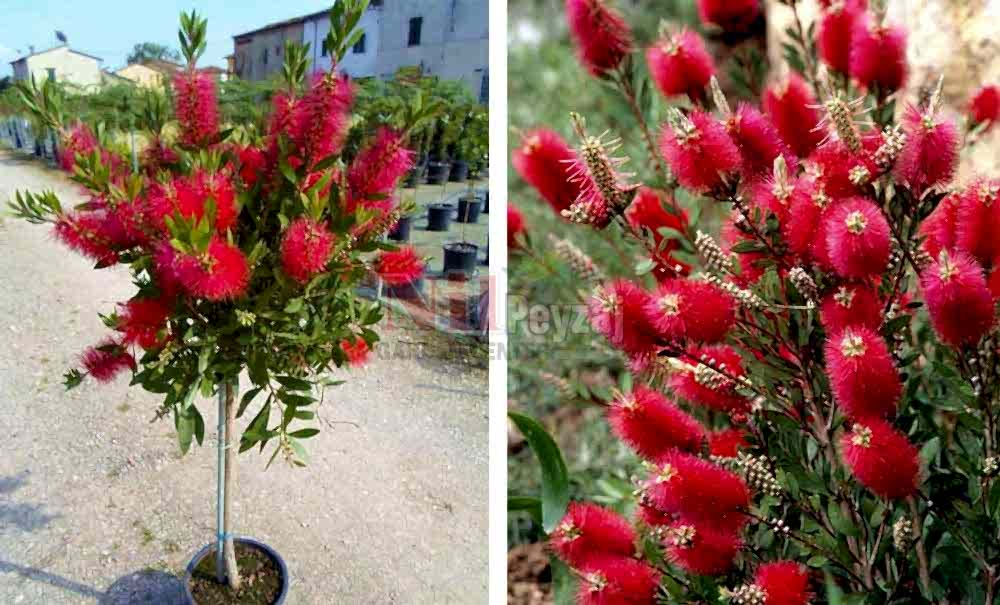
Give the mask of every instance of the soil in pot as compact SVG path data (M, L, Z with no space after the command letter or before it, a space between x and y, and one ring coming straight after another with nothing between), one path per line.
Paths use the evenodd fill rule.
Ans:
M272 605L279 596L282 586L281 572L276 562L265 552L250 545L236 542L235 549L237 563L242 579L240 591L233 592L227 584L219 584L216 580L216 567L215 548L211 549L194 570L189 585L191 593L197 605Z
M444 255L444 262L443 271L446 276L450 278L454 277L461 278L471 277L475 272L479 246L464 242L456 242L443 245Z

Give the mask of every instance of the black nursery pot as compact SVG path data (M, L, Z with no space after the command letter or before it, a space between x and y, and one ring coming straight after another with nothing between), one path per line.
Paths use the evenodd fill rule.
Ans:
M454 182L464 182L467 180L469 171L469 166L467 162L463 160L454 160L452 163L449 175L449 181Z
M416 165L408 171L405 177L403 185L406 188L416 188L423 176L425 166L421 165Z
M265 554L274 562L280 573L281 579L281 587L278 596L270 605L283 605L286 601L289 590L290 580L287 566L283 559L277 552L267 545L251 538L243 537L235 537L233 543L261 551ZM186 570L184 579L185 595L185 601L187 605L201 605L195 601L191 591L191 580L196 569L206 557L214 556L215 543L204 546L189 563Z
M461 279L471 277L475 272L477 262L479 246L465 242L456 242L443 245L444 255L444 261L443 272L448 279L457 278Z
M427 169L426 184L441 184L446 180L449 174L450 166L449 162L429 161Z
M473 197L460 199L458 205L458 212L457 221L463 223L477 223L481 211L482 203L478 198Z
M486 190L481 194L483 203L482 212L488 214L489 212L489 192L490 191Z
M427 227L428 231L449 231L454 206L450 204L439 204L429 204L427 212L427 218L428 222Z
M389 239L402 242L409 241L412 226L413 218L412 216L402 216L397 222L388 235Z

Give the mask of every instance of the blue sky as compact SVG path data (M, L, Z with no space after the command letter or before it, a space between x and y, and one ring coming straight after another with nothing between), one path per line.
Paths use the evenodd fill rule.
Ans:
M55 30L65 33L72 48L102 58L104 69L115 69L124 65L126 57L134 44L147 41L168 45L179 50L177 34L180 12L195 9L208 19L208 38L206 50L199 64L225 67L225 56L233 52L232 36L270 23L321 10L332 5L331 0L295 0L252 2L241 2L217 0L177 2L168 0L75 0L4 0L0 25L0 77L12 75L9 62L28 52L29 44L38 51L57 45Z

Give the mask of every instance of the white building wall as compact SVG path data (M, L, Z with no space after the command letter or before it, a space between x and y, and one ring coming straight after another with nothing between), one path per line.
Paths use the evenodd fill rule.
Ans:
M376 68L383 9L379 7L372 7L361 16L358 27L365 32L365 53L354 53L353 48L348 50L341 63L340 70L354 78L377 76ZM330 25L328 15L324 14L306 21L303 25L303 42L310 45L311 70L329 71L332 57L322 55L323 41L329 32Z
M48 78L48 68L54 68L57 81L70 83L82 87L100 85L101 81L100 61L94 58L70 51L68 47L58 47L26 58L25 62L27 66L26 70L15 68L15 79L26 79L32 74L37 81L41 82Z

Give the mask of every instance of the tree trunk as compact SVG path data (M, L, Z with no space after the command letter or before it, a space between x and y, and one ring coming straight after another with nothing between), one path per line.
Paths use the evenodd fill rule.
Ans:
M239 590L241 583L241 579L236 561L233 538L231 534L231 504L234 496L233 489L235 483L236 463L236 452L233 436L235 432L235 421L237 409L235 381L226 382L225 429L225 439L224 512L223 531L225 536L223 548L228 585L234 590Z

